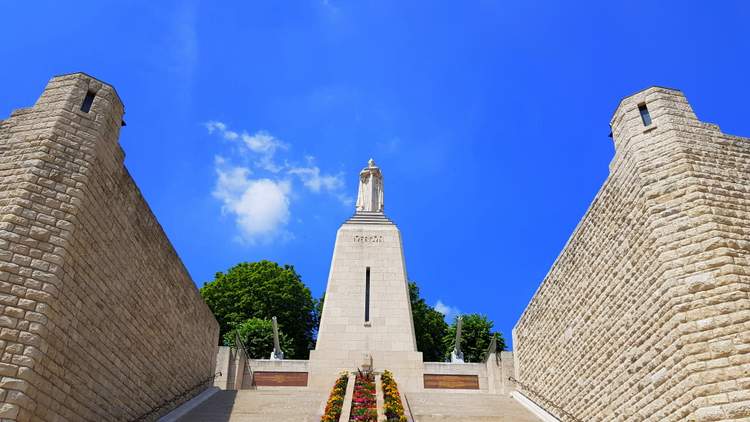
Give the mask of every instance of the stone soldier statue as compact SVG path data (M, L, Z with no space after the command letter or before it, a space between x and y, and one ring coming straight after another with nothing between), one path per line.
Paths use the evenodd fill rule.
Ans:
M464 356L461 350L460 345L462 337L461 330L462 332L462 318L460 315L457 319L457 324L455 342L454 348L451 354L451 363L464 363Z
M368 162L368 166L363 169L360 173L360 178L356 208L356 212L376 212L381 213L384 211L383 196L383 177L380 168L376 166L372 157Z
M277 321L277 319L274 315L272 318L273 337L274 345L274 349L271 354L270 359L273 360L284 360L284 354L280 347L279 339L279 335Z

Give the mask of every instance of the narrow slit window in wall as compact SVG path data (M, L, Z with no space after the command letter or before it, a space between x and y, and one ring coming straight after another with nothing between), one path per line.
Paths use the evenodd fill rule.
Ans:
M650 114L646 105L647 104L640 104L638 107L644 126L650 126L652 122Z
M370 317L369 313L370 309L370 267L366 267L365 293L365 322L370 322Z
M81 106L81 111L88 113L90 110L94 100L96 94L93 92L89 91L86 95Z

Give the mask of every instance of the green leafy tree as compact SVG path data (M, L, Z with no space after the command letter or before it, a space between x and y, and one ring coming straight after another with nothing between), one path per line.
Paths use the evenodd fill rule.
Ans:
M314 308L313 312L314 318L314 331L313 333L314 339L313 343L310 348L314 349L315 345L314 342L316 341L322 316L322 309L324 304L325 298L325 293L324 291L320 298L314 301Z
M286 265L282 266L265 260L253 263L241 263L231 268L225 273L217 273L214 280L205 284L200 293L218 320L220 327L220 338L251 318L269 320L276 315L280 332L289 338L291 342L288 358L306 359L313 342L313 332L315 328L315 303L310 292L292 266Z
M274 348L273 339L273 329L271 320L256 318L250 318L237 326L235 329L224 334L223 341L225 346L235 346L235 330L239 333L240 338L245 346L249 356L256 359L265 359L269 358ZM279 341L281 349L287 355L292 349L292 341L285 333L279 332Z
M480 362L484 359L492 337L496 338L497 351L505 350L505 343L503 337L499 332L492 332L493 322L484 315L474 313L463 315L461 346L465 362ZM448 329L446 334L443 338L443 342L446 352L445 356L447 359L454 348L457 323L457 316Z
M444 321L444 316L426 303L424 299L419 296L419 288L415 282L409 281L409 292L416 339L417 345L417 349L422 352L424 361L442 361L446 353L445 345L443 339L446 335L448 328L448 324Z

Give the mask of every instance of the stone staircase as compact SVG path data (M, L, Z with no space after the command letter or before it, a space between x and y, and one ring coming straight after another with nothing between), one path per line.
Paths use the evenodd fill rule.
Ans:
M305 388L286 388L280 389L244 390L221 390L215 393L188 413L176 420L180 422L259 422L263 421L286 422L319 422L329 392L312 391ZM505 394L490 394L482 392L467 392L427 390L419 393L405 393L404 408L410 422L539 422L540 420L516 400ZM355 378L351 374L347 390L341 420L347 420L352 402L352 392ZM376 377L376 388L379 420L384 420L382 408L383 404L383 393L380 387L380 376Z
M497 394L442 392L425 392L423 393L407 393L406 397L415 422L436 422L440 421L463 422L539 422L540 420L514 399L507 395Z
M350 224L393 224L393 222L389 219L381 212L375 212L357 211L352 217L348 219L345 223Z
M265 422L269 421L280 422L316 422L320 420L321 404L326 398L326 393L304 390L222 390L217 392L186 415L180 418L178 422Z

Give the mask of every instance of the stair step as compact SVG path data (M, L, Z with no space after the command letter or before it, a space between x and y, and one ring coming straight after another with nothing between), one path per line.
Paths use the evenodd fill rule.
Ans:
M346 221L345 224L386 224L390 225L394 223L389 219L382 213L358 212Z
M539 422L539 419L514 399L506 395L479 393L469 393L442 392L438 393L407 393L407 399L415 422L463 421L500 422Z
M319 412L322 403L326 398L324 393L301 390L294 391L272 390L224 390L217 393L186 415L179 419L180 422L201 422L218 421L241 422L269 421L290 422L318 421L320 417Z

